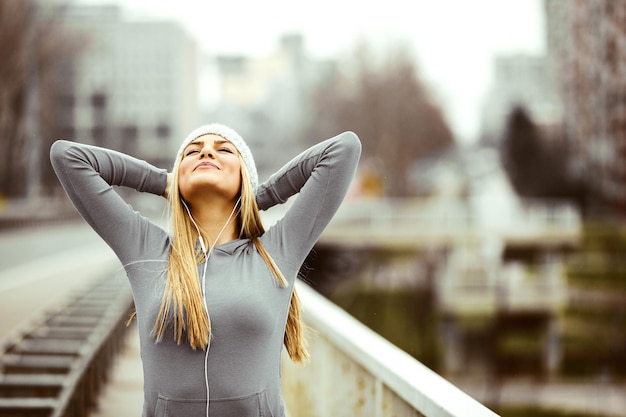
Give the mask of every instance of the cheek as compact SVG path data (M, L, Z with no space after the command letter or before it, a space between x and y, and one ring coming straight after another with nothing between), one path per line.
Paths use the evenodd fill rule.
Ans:
M238 190L240 190L242 186L242 175L241 170L238 169L235 173L234 177L234 181Z
M178 173L178 186L180 194L184 197L184 195L188 185L188 170L185 163L181 161L181 165L179 166Z
M185 180L182 176L179 176L178 183L178 187L179 193L183 198L187 198L185 197L187 189L187 184Z
M191 170L192 162L189 158L183 158L178 167L178 172L179 176L183 175L187 172Z

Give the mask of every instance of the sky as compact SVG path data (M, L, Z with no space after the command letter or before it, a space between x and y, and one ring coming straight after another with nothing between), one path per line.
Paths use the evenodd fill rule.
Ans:
M304 35L307 51L311 57L323 59L348 57L359 39L374 39L382 45L405 41L412 48L422 80L426 82L460 142L473 142L479 131L479 113L491 80L493 58L499 54L542 54L545 50L543 0L395 0L375 1L353 0L320 0L304 2L291 0L219 0L73 0L78 3L91 4L120 4L129 19L172 19L180 21L206 54L241 54L260 56L271 53L276 48L279 37L283 34L297 31Z

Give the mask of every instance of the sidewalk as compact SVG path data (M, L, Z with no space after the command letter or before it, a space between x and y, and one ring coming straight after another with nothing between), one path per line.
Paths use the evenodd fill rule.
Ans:
M89 417L139 417L142 415L143 397L143 377L139 341L136 325L133 325L129 330L126 338L124 347L115 361L115 366L111 369L110 378L100 395L97 408L91 413Z

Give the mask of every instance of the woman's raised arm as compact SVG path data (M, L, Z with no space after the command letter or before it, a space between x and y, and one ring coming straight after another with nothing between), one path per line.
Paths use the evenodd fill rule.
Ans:
M123 186L157 195L164 195L168 176L166 170L157 168L146 162L113 150L61 140L53 144L50 151L50 157L53 168L68 196L80 214L115 252L123 263L138 259L141 249L140 242L146 237L142 234L150 232L151 224L122 199L112 186Z
M303 261L343 201L355 175L361 151L361 142L354 132L345 132L341 134L317 144L298 155L262 184L257 191L257 202L261 210L266 210L277 204L285 203L292 195L299 194L286 215L276 225L266 239L275 240L273 247L281 247L285 250L284 256L293 256L300 261Z

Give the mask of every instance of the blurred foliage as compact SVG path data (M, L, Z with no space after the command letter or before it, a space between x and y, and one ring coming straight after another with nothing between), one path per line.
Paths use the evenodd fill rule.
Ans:
M521 106L515 106L509 115L506 125L506 129L500 151L504 167L514 189L519 196L526 198L566 199L576 204L579 208L584 209L585 201L587 197L587 190L584 183L570 175L568 164L572 161L564 138L553 138L549 141L535 124L526 110Z
M573 258L570 262L570 267L568 275L572 284L579 286L597 288L603 288L609 290L617 290L626 291L626 260L622 259L611 259L610 255L602 254L590 254Z
M559 343L561 351L561 364L555 377L560 378L624 380L626 374L626 276L614 273L625 270L626 231L610 224L586 223L582 248L568 256L565 264L568 271L571 300L559 318ZM345 285L324 285L326 296L370 328L433 369L441 368L444 349L439 327L442 319L427 288L420 290L394 290L368 286L364 278L368 272L362 268L378 268L386 263L384 259L369 255L370 264L357 259L357 268L348 268L341 273L331 261L314 263L310 279L320 290L325 274L340 279ZM488 354L487 368L503 379L522 375L545 376L544 349L547 342L547 324L540 316L514 319L505 317L465 317L457 322L463 332L467 350L477 345ZM582 263L589 276L583 276L577 269ZM334 249L331 256L341 258L339 249ZM318 254L323 258L330 255L320 250Z
M626 291L626 228L618 223L608 221L590 220L583 224L583 238L580 250L568 258L568 278L571 284L581 287Z
M329 295L331 300L358 320L389 341L420 361L431 369L438 369L441 360L440 356L442 351L438 334L438 323L435 310L432 305L432 297L425 292L411 291L391 291L359 289L354 289L350 291L337 292Z
M42 4L32 0L1 0L0 5L0 85L0 194L11 197L19 197L24 195L27 176L34 171L28 169L29 153L40 152L40 157L36 159L42 166L41 174L44 187L54 179L48 159L49 146L54 139L55 126L58 122L56 99L62 84L59 79L63 71L63 64L79 51L79 42L64 32L58 22L58 17ZM27 135L36 136L39 144L31 150ZM32 120L27 120L29 113L26 107L34 101ZM27 130L27 122L37 127L35 132Z
M594 220L584 222L582 244L577 252L568 257L567 262L568 279L571 291L579 294L578 300L570 303L565 314L562 336L563 354L562 372L567 375L574 376L598 375L626 377L626 229L615 222Z
M358 134L363 144L362 168L368 168L377 173L380 179L375 187L388 196L405 196L409 194L408 171L414 161L433 154L454 144L453 135L440 109L421 80L413 57L403 45L388 48L382 58L376 58L371 48L362 43L356 50L352 59L331 77L328 83L315 94L310 136L317 138L332 136L342 131L351 130Z

